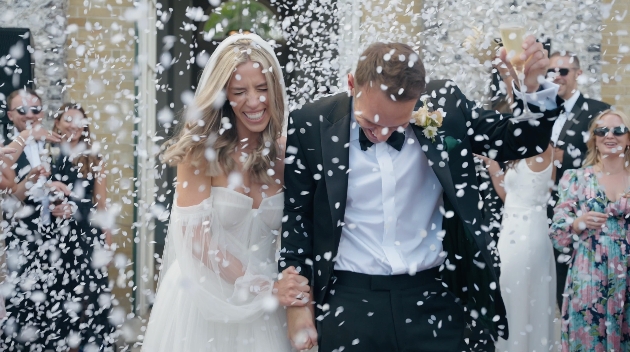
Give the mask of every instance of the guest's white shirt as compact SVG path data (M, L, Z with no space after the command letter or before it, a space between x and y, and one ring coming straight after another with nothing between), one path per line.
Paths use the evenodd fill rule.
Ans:
M564 110L558 117L554 123L551 139L555 145L560 142L558 140L564 126L568 119L572 119L571 111L572 111L580 95L580 93L577 89L569 99L565 101L564 106ZM562 142L559 144L562 145Z
M31 188L31 193L33 193L33 197L42 204L41 212L42 222L44 224L51 224L49 204L48 198L43 189L47 179L41 176L37 181L33 188ZM36 167L41 165L41 155L44 151L45 147L45 143L42 141L37 141L30 139L25 145L23 151L31 167ZM19 136L19 131L14 128L14 136Z
M348 188L344 222L335 269L375 275L393 275L425 270L442 264L444 260L442 254L442 243L438 236L442 231L442 215L439 209L443 204L441 184L429 164L426 156L416 138L411 126L405 129L405 143L400 152L385 142L376 144L365 151L361 150L359 142L359 127L352 113L350 134Z
M32 139L29 139L24 146L23 151L31 167L36 167L41 165L41 154L44 149L44 142L40 141L36 141ZM16 137L21 133L15 127L13 130L13 136Z

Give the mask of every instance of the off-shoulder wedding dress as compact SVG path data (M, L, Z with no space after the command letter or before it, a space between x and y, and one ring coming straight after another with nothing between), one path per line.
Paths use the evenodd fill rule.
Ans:
M142 350L146 352L172 352L176 351L195 352L208 351L229 352L272 352L291 351L287 337L285 313L272 296L273 280L277 274L276 250L279 239L283 213L283 194L279 193L263 199L258 209L253 209L253 198L226 188L212 187L211 196L198 205L186 207L173 206L167 244L159 286L145 336Z

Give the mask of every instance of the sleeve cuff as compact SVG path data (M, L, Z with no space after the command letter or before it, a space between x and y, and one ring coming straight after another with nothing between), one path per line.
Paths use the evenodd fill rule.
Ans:
M544 81L541 85L541 89L539 91L532 93L526 93L525 97L528 103L539 107L545 110L552 110L557 108L556 98L558 91L559 86L554 83L548 81ZM512 86L514 94L517 98L522 100L523 94L516 88L514 80L512 82Z

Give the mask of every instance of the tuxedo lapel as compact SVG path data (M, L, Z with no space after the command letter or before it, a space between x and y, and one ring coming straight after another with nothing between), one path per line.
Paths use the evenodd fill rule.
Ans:
M444 192L456 209L457 207L457 199L452 177L448 163L448 160L441 158L442 151L438 150L436 146L438 142L434 142L426 137L422 131L422 128L412 124L412 128L432 168L441 184Z
M564 125L558 138L559 141L564 141L566 137L568 131L574 131L576 130L573 126L579 122L583 116L580 115L585 114L589 111L582 110L585 100L582 94L580 94L575 104L570 112L564 112L569 115L567 115L567 119Z
M339 238L341 231L341 224L344 220L348 185L349 155L350 122L351 98L345 94L340 94L338 99L336 99L327 116L319 116L322 120L320 133L321 137L323 171L322 172L325 179L329 206L331 212L332 224L334 230L335 238Z

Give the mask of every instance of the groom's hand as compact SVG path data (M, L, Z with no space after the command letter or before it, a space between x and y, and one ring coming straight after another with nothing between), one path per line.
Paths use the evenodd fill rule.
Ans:
M316 328L314 322L314 306L311 304L305 307L287 307L287 314L288 336L293 347L299 351L302 350L308 350L316 346L318 337Z
M282 306L304 306L311 301L310 292L310 287L307 279L299 274L295 268L292 266L283 271L279 277L279 280L274 284L273 293L279 301Z
M528 93L532 93L537 91L542 81L545 78L549 64L548 54L541 43L537 42L533 35L528 35L524 40L522 45L523 51L521 54L521 59L525 61L524 72L525 76L524 81ZM507 51L502 47L499 53L500 58L509 70L511 76L517 78L518 76L512 65L507 58ZM519 80L514 81L518 84ZM519 88L522 93L522 89L520 86Z

